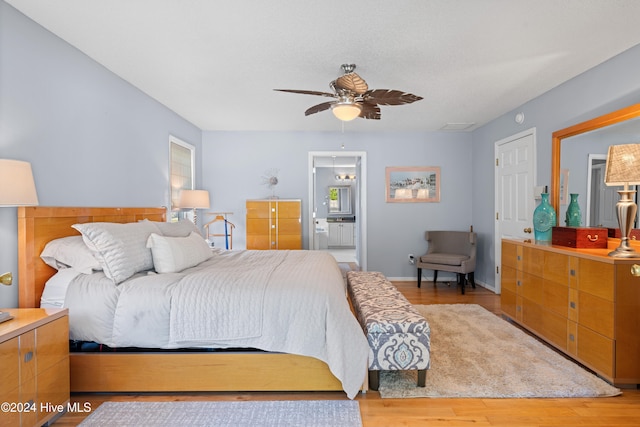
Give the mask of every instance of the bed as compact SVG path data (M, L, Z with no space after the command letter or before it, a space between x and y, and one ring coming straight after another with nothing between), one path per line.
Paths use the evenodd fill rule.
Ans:
M321 259L327 254L311 251L214 251L203 261L183 269L176 255L170 260L162 251L195 236L166 237L159 233L150 241L154 270L121 275L124 267L82 274L69 285L65 305L70 309L70 337L83 340L96 336L110 348L126 347L128 351L95 352L77 351L70 353L71 392L280 391L343 390L350 399L366 386L367 341L349 307L341 274L335 262ZM146 223L150 226L165 224L166 208L23 207L18 209L19 253L19 307L39 307L46 283L57 273L40 256L47 243L71 236L89 237L99 243L90 232L105 223L136 226ZM240 319L224 314L225 322L204 321L208 312L237 313ZM92 315L103 323L96 334L87 326ZM245 289L240 303L231 288ZM147 302L159 300L165 294L171 295L159 303L159 310ZM135 257L114 253L126 263ZM309 320L318 318L324 324L320 328ZM109 310L118 313L114 318L103 317ZM132 299L124 301L124 295L132 295ZM148 337L159 335L159 342Z

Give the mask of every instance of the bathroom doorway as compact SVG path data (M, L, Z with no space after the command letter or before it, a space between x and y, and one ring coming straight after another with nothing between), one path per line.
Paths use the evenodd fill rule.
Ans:
M366 152L325 151L327 152L309 152L309 250L323 250L333 254L338 262L355 262L361 270L366 270Z

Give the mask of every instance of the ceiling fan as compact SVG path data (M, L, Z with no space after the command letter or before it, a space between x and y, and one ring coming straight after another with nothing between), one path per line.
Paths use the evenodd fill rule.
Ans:
M344 74L329 84L334 93L307 90L273 89L277 91L321 96L335 98L336 100L322 103L311 107L305 111L305 116L331 109L335 116L342 121L349 121L358 117L377 120L381 119L380 105L398 105L409 104L424 98L398 90L380 89L369 90L367 83L355 72L356 64L341 64Z

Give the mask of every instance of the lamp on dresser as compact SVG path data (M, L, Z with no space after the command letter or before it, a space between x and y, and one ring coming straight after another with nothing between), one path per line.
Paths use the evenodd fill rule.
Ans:
M183 190L180 192L179 205L180 208L188 208L193 210L193 221L197 226L197 209L209 209L210 205L209 195L208 191L204 190Z
M640 256L629 244L629 236L635 220L637 211L637 206L634 200L634 196L637 190L630 190L629 185L640 185L640 144L625 144L619 145L609 146L605 172L605 184L608 186L623 186L623 189L618 191L620 198L616 205L617 216L621 234L621 238L619 246L613 251L609 253L609 256L623 258L640 257Z
M0 159L0 207L6 207L29 206L38 205L38 200L31 167L30 163L18 160L4 159ZM12 285L13 277L11 271L0 275L0 284L8 286ZM0 312L0 322L7 320L11 318L8 314Z

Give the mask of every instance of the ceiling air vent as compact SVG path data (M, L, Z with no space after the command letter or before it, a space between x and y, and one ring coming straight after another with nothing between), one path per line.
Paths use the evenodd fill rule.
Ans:
M475 123L447 123L439 130L452 131L461 131L468 130L474 126L475 126Z

